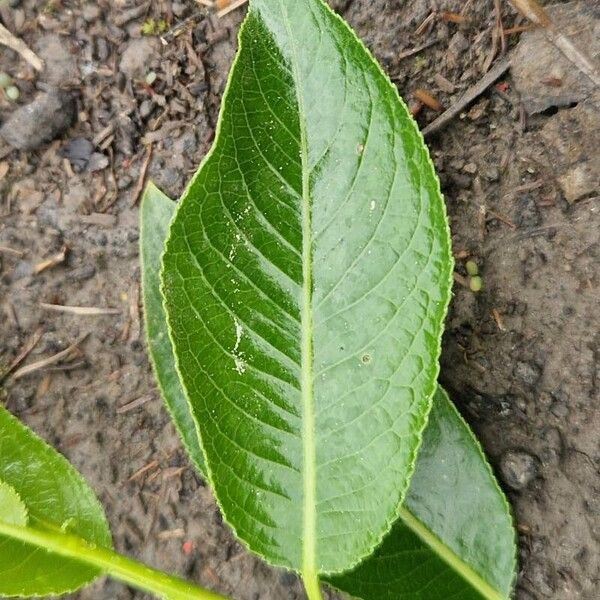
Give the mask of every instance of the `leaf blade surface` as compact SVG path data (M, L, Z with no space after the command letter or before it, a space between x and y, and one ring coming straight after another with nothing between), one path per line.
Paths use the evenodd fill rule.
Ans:
M214 147L184 194L170 231L163 262L163 290L178 368L200 430L211 480L225 517L251 549L276 564L311 573L344 571L370 552L393 522L407 487L435 385L441 328L449 297L451 260L445 211L431 162L415 125L393 87L350 29L319 0L254 0L240 34L240 49L231 73Z
M360 600L393 600L418 598L422 600L453 598L460 600L501 600L509 597L516 575L516 537L509 508L477 440L440 386L436 394L411 485L400 517L380 547L353 571L331 578L330 584Z
M144 310L144 320L147 344L153 368L163 400L179 433L188 454L200 474L204 476L205 470L203 453L199 442L197 429L175 367L175 361L166 323L166 315L160 290L160 270L161 258L170 223L175 212L176 204L156 187L153 183L149 183L145 189L140 208L140 248L142 287Z
M28 525L63 530L97 545L111 548L111 538L104 514L94 494L74 468L60 455L4 409L0 406L0 486L5 485L19 498L27 511L29 521L15 523L9 512L5 513L4 506L0 504L0 520L10 525ZM13 539L0 535L0 595L39 596L65 593L76 589L92 581L100 572L95 569ZM14 501L5 508L14 507Z

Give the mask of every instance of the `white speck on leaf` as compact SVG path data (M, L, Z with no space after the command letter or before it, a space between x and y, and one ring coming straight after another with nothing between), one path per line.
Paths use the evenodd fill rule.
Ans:
M233 262L234 258L235 259L237 248L236 244L232 244L228 256L229 263ZM241 235L240 233L236 233L235 235L235 239L236 243L239 243L241 239ZM230 268L230 264L225 265L229 268Z
M234 316L234 320L235 332L236 338L234 348L232 349L232 353L234 360L236 370L240 375L244 373L246 369L246 364L240 351L239 348L243 334L243 328L240 322Z

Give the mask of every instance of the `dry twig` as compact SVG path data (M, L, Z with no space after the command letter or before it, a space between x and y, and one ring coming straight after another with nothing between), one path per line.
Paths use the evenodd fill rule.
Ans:
M26 375L47 367L61 362L62 360L70 358L73 353L79 352L78 347L90 333L86 333L77 340L66 349L54 355L49 357L25 366L15 372L12 378L16 380Z
M431 25L437 17L436 11L432 11L417 28L415 31L415 35L422 35Z
M438 40L431 40L416 47L407 50L400 53L397 57L398 61L412 56L436 44Z
M444 127L461 112L469 104L482 93L501 76L508 70L510 63L507 58L498 62L491 70L487 72L481 80L471 87L459 98L455 104L448 109L430 124L424 128L422 133L426 137L438 131Z
M139 18L145 15L150 7L150 3L148 2L124 11L117 15L116 15L114 20L116 25L119 27L121 27L131 21Z
M20 257L24 256L24 252L5 246L0 246L0 253L4 253L13 255L19 257Z
M0 23L0 43L10 48L16 52L34 68L38 71L43 71L44 67L43 61L21 40L15 36Z
M443 108L442 104L433 95L422 88L417 88L413 93L415 97L419 101L431 109L437 112L442 112Z
M159 463L156 459L147 464L143 467L139 469L129 477L128 482L134 481L147 472L151 470L155 469L159 467Z
M153 145L149 144L147 148L146 155L142 164L140 170L137 183L133 193L132 201L130 206L135 206L138 202L141 195L144 189L146 175L149 164L152 157L153 149Z
M225 7L216 13L219 18L223 17L231 12L236 9L247 3L248 0L233 0L230 4Z
M123 414L132 410L140 406L141 406L153 398L151 397L153 396L147 395L135 399L117 408L116 411L117 414Z
M8 377L27 357L33 350L39 342L42 337L44 332L42 328L38 328L26 343L20 353L15 358L8 367L8 369L0 375L0 384L2 384Z
M70 249L64 244L59 253L39 263L34 267L33 271L35 274L39 274L48 269L61 264L65 261L68 253Z
M40 303L40 306L45 309L57 312L74 314L80 316L90 316L113 315L122 314L120 309L97 307L89 307L73 306L44 303Z
M200 9L176 24L168 31L160 37L162 44L167 45L191 27L195 22L205 18L205 11ZM213 3L205 6L213 7Z
M98 226L110 228L115 226L117 222L117 216L113 214L101 213L95 212L88 215L81 215L79 218L81 222L85 224L98 225Z

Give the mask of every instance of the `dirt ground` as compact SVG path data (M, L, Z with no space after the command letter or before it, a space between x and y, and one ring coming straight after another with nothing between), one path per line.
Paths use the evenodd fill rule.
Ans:
M57 0L11 0L0 7L1 20L46 61L46 71L39 76L13 52L0 46L0 69L11 75L22 93L15 105L0 94L0 123L6 124L0 144L0 363L9 364L37 331L44 333L27 362L53 355L85 336L69 360L5 383L5 404L72 461L94 488L106 509L118 550L243 600L303 598L296 577L270 568L248 554L224 527L208 487L193 474L155 389L143 343L138 307L138 180L142 169L166 192L176 198L211 143L220 101L244 8L221 19L189 0L148 2ZM457 281L442 355L442 381L479 436L514 506L519 533L520 563L517 599L600 599L600 303L600 187L598 165L600 99L578 78L576 68L551 59L550 73L536 79L524 63L537 52L542 37L531 35L531 46L520 53L513 49L522 34L508 34L505 41L514 66L447 126L428 139L448 204L457 264ZM377 56L409 102L416 87L431 91L447 109L500 58L494 0L347 0L333 3ZM584 0L562 14L570 33L600 39L600 10L595 0ZM145 595L102 579L72 598L125 600ZM49 89L53 105L37 105L39 123L9 121L14 111ZM119 309L117 314L90 316L57 313L40 306L40 302ZM483 291L473 294L466 279L465 260L476 260L483 278ZM503 1L498 3L505 29L526 23ZM437 115L425 106L417 118L423 127ZM42 128L55 128L56 141L41 143ZM424 50L403 58L403 51L430 43ZM39 263L55 258L55 264L42 270ZM421 26L435 8L438 15ZM599 61L600 50L587 46ZM443 13L462 13L462 20Z

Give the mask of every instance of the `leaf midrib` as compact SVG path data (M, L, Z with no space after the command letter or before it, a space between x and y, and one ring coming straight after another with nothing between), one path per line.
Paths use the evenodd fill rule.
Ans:
M308 146L304 102L300 84L296 45L284 0L279 0L285 26L291 41L291 56L290 60L297 105L300 135L300 151L302 175L301 211L302 223L302 273L301 340L301 396L303 415L302 429L303 447L303 518L302 574L308 588L318 580L318 574L316 556L316 464L314 386L313 309L313 241Z
M504 600L508 599L494 588L480 575L459 556L445 544L409 510L404 505L400 510L399 517L406 526L420 539L444 562L448 565L485 598L488 600Z

